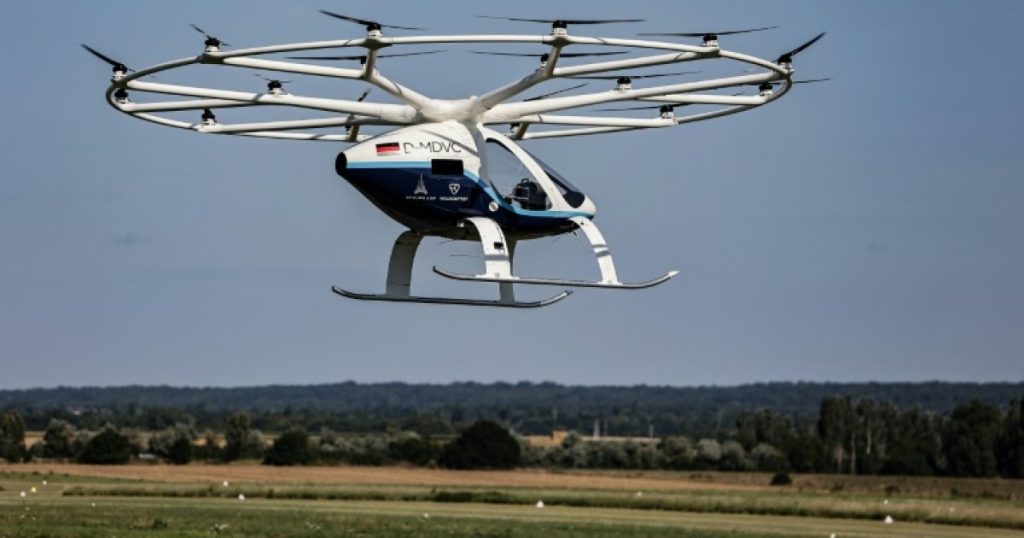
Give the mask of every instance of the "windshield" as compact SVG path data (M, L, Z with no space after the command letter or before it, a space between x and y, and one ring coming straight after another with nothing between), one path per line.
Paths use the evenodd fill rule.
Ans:
M501 194L511 193L514 188L522 179L527 178L536 180L523 162L502 143L494 139L488 139L487 143L488 173L488 179ZM585 201L585 196L568 180L548 165L534 155L522 150L528 155L533 158L547 176L555 185L566 202L573 208L579 207Z
M572 183L537 156L523 150L537 162L546 174L559 188L565 200L572 207L577 208L584 202L585 196Z

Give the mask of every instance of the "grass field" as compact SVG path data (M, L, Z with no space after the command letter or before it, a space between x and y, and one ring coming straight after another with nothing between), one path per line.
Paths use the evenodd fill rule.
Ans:
M100 467L69 465L21 465L0 467L0 538L19 536L411 536L821 536L1024 536L1024 483L1010 481L967 482L944 480L888 479L858 477L857 484L845 484L842 477L797 477L796 485L780 489L766 486L764 475L664 473L554 473L541 471L467 472L396 468L271 468L255 465L143 465ZM895 518L893 525L882 522L887 514ZM959 496L960 491L975 491L977 495Z

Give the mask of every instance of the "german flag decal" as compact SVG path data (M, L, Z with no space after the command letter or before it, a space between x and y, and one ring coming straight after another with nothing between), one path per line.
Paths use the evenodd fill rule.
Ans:
M382 156L386 156L393 155L398 153L400 149L400 144L396 142L394 143L386 143L376 144L376 154L378 157Z

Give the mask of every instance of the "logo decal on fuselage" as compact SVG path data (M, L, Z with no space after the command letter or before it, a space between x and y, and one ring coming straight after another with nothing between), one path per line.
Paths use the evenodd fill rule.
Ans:
M451 194L442 196L431 195L426 186L423 175L420 174L418 182L412 194L405 196L406 200L426 202L468 202L469 197L465 195L461 196L458 195L461 190L461 185L458 183L449 183L448 188Z
M421 174L417 185L413 193L415 195L427 195L428 191L425 185L422 174Z

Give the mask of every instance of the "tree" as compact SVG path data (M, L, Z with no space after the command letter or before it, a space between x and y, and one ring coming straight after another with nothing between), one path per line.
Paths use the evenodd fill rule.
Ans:
M492 421L478 421L468 428L457 438L444 448L439 463L445 467L455 469L507 469L517 467L520 459L520 447L514 437L502 426Z
M796 434L786 442L782 448L791 471L800 472L811 472L829 470L830 455L824 454L824 445L820 442L813 425L807 425L807 427L797 430Z
M850 397L832 396L826 396L821 402L819 411L818 430L819 438L829 452L835 466L835 472L842 472L845 462L850 459L850 454L855 451L849 449L854 435L852 403Z
M417 465L426 465L436 458L436 451L434 445L430 442L415 434L408 434L396 439L390 441L388 445L388 453L391 459L398 461L402 461Z
M193 441L195 437L195 433L190 426L180 423L151 436L148 442L150 452L159 457L176 464L185 464L191 462L193 455Z
M692 468L694 461L697 456L697 452L689 438L682 436L673 436L664 438L660 441L658 447L662 455L662 460L667 468L680 470Z
M227 429L225 433L225 444L224 457L225 461L233 461L239 459L245 455L245 450L251 431L251 424L250 417L244 413L240 413L232 416L228 419Z
M941 439L937 417L913 407L899 414L893 427L893 439L886 458L880 469L881 474L915 475L920 476L936 474L942 468Z
M9 411L0 418L0 457L10 462L15 462L23 460L26 456L25 443L25 424L19 413L15 411Z
M281 466L306 465L313 461L313 452L310 446L308 433L301 430L292 430L283 434L276 439L270 449L266 452L263 463L269 465Z
M743 447L739 442L730 440L722 444L721 449L722 456L719 465L720 470L733 471L739 471L750 470L753 466L746 453Z
M788 466L785 456L777 449L771 445L766 443L760 443L751 450L750 455L758 471L782 472L787 470Z
M717 440L704 438L698 441L697 446L697 450L699 461L706 467L716 467L722 457L722 451L721 446Z
M202 436L202 441L197 444L193 444L192 451L192 458L199 460L224 460L223 449L220 445L217 434L211 430L207 430Z
M79 458L82 463L95 464L123 464L129 461L132 451L130 439L108 424L103 430L91 438L85 445Z
M948 472L954 476L994 476L996 472L996 464L995 449L1003 418L998 408L978 400L974 400L967 404L958 406L953 410L943 438L948 462Z
M50 420L49 424L44 432L43 439L44 444L43 451L44 457L49 458L73 458L81 447L77 446L75 442L76 436L76 430L71 424L64 420L54 418Z
M192 440L186 437L179 437L173 443L167 460L174 464L181 465L191 462L193 455L193 445Z
M999 471L1001 476L1013 478L1024 478L1024 399L1011 401L1009 412L1005 416L997 448L997 456Z

